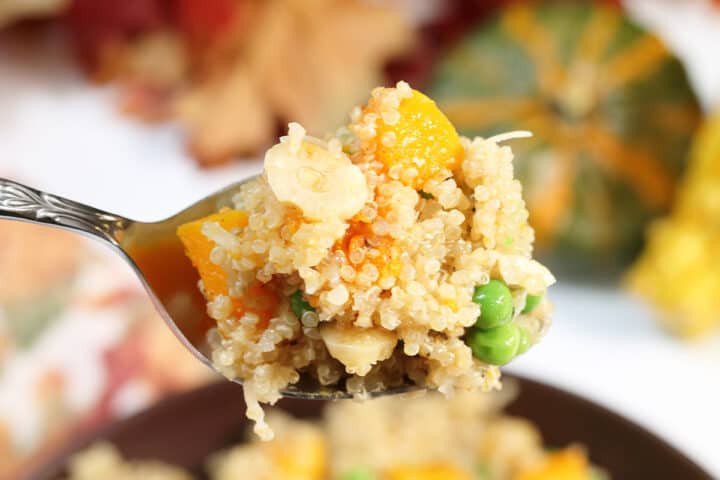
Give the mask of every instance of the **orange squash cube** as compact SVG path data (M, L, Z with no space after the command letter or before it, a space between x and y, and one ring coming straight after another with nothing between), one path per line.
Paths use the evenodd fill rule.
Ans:
M376 133L376 156L389 170L398 165L406 173L400 176L402 182L419 190L426 181L434 177L443 170L454 170L462 159L463 150L458 133L448 119L439 109L433 100L416 90L412 90L412 96L401 101L398 109L399 117L397 122L391 125L381 118L378 122ZM366 108L366 112L376 107L372 99ZM406 175L412 169L416 169L418 175Z
M530 471L524 473L518 476L516 480L586 480L590 479L590 467L586 456L582 449L575 447L570 447L562 450L551 453L540 466Z
M247 225L247 214L242 211L227 209L215 214L181 225L177 230L177 234L184 245L186 254L197 270L203 282L206 298L211 301L218 295L228 295L227 276L221 267L213 263L210 259L210 255L215 244L202 233L202 226L207 222L218 222L222 228L228 230L236 228L241 228Z
M386 476L387 480L472 480L471 475L455 466L451 465L441 465L436 465L406 466L393 468L392 470L388 471Z

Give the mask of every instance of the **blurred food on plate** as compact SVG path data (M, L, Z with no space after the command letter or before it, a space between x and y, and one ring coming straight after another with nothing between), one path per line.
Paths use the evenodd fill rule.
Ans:
M627 280L630 288L646 298L660 309L662 322L671 331L683 336L692 336L701 334L720 325L720 113L706 122L695 140L688 170L680 186L677 200L670 215L652 225L649 231L648 243L642 255L630 271Z
M677 179L682 173L690 140L701 119L701 112L682 65L657 37L632 22L620 9L595 2L550 2L515 3L502 9L497 16L468 32L438 63L431 74L429 91L462 134L487 136L512 129L532 130L534 139L517 143L517 173L522 182L540 252L558 263L581 272L626 264L639 250L647 222L670 208Z
M207 461L207 468L213 480L228 480L242 478L312 480L506 480L587 480L608 478L604 472L592 466L582 446L572 445L550 450L544 445L539 431L530 421L504 414L501 410L512 396L509 392L486 395L465 393L448 400L436 393L417 398L402 397L378 399L363 403L339 402L328 404L321 419L316 421L296 419L279 409L273 409L269 420L278 435L272 442L261 442L255 439L215 454ZM157 480L190 479L189 474L176 467L150 460L126 461L112 444L98 443L73 458L70 468L70 480L87 480L99 478L120 478L127 480L146 478L152 472Z
M0 275L9 281L0 282L0 478L18 478L23 469L57 449L73 435L135 411L169 392L194 386L210 378L209 370L198 362L175 338L155 311L127 265L110 252L94 250L90 244L78 236L58 230L18 222L0 221Z

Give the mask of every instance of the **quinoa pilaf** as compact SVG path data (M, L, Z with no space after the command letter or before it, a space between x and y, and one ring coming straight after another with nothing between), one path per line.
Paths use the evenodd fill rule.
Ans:
M360 402L335 402L327 405L322 418L317 420L297 420L281 410L270 410L267 420L277 434L271 443L254 439L211 455L206 464L209 478L213 480L435 480L555 480L563 479L608 480L605 474L591 465L583 446L571 445L550 451L546 449L538 429L528 420L503 414L502 408L513 395L509 390L488 395L462 391L449 401L436 393L417 398L398 396ZM70 465L70 480L147 480L185 480L191 477L177 467L144 460L125 461L112 445L101 442L74 457ZM348 428L352 424L363 428Z
M512 151L498 143L524 134L520 132L489 138L463 139L431 100L400 81L395 88L375 88L366 107L353 110L349 125L322 139L307 136L301 125L290 123L288 135L266 153L263 176L244 184L234 198L234 207L180 227L177 231L201 277L200 288L208 301L208 312L218 325L209 334L214 365L227 377L243 381L250 419L256 420L256 432L264 439L273 438L258 402L274 403L287 386L308 375L324 385L344 384L348 392L360 397L368 392L409 382L450 395L456 390L499 388L500 366L535 344L549 326L551 307L544 293L555 280L546 268L531 258L533 237L519 182L513 178Z

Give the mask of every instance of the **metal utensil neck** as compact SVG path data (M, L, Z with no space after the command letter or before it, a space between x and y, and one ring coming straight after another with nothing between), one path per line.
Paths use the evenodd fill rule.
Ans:
M52 194L46 193L4 178L0 178L0 218L18 220L58 227L97 237L119 247L122 240L123 231L133 222L126 218L96 209Z

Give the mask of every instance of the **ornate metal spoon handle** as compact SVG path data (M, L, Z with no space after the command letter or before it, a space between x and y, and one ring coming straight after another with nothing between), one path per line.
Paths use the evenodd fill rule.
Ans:
M87 206L64 198L40 191L4 178L0 178L0 218L19 220L59 227L98 237L118 246L125 228L132 222L128 219Z

